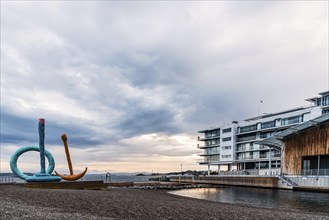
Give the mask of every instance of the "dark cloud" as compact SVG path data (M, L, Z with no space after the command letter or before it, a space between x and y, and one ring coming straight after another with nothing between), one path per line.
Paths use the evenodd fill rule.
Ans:
M2 109L1 114L1 144L19 144L26 143L26 145L32 145L30 144L38 145L39 141L38 126L38 118L27 118L23 116L19 116L9 113L4 109ZM96 147L104 142L97 140L92 136L93 132L89 129L87 127L85 128L75 124L67 124L59 123L51 119L46 119L45 136L45 144L56 145L62 145L61 134L66 133L71 147L76 147L80 148L89 147Z
M180 129L175 121L175 114L165 109L132 109L127 112L123 119L117 127L119 128L126 137L145 134L154 133L163 133L172 134L179 131Z

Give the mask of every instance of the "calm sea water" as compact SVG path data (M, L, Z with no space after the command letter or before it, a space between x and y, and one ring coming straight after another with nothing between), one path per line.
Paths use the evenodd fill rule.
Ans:
M189 189L177 190L169 192L177 195L213 201L227 203L240 204L244 204L258 207L279 208L277 209L284 208L302 210L310 212L319 212L324 213L329 215L329 194L323 193L305 192L285 190L263 189L258 188L236 187L226 187L222 188L203 188Z

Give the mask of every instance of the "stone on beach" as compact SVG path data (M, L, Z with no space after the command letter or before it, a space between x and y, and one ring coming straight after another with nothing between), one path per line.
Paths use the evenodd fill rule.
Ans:
M252 207L244 205L232 204L227 204L197 199L182 197L170 194L163 190L143 190L124 188L111 188L103 190L71 190L37 189L28 189L21 186L13 185L0 185L0 207L1 219L329 219L329 217L322 214L314 213L308 213L298 210L282 210Z

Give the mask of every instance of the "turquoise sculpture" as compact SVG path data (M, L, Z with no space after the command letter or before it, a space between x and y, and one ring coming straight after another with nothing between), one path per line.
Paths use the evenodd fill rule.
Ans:
M61 180L61 177L51 175L55 167L55 162L53 157L50 152L46 150L44 145L45 133L45 119L39 119L38 129L39 133L39 147L35 146L26 146L19 149L13 154L10 160L10 165L12 172L18 176L20 178L28 182L56 182ZM33 176L29 176L24 174L18 169L17 165L17 161L20 155L29 151L39 151L40 153L40 165L41 169L39 173L34 174ZM47 157L49 165L47 170L46 172L45 165L45 157Z

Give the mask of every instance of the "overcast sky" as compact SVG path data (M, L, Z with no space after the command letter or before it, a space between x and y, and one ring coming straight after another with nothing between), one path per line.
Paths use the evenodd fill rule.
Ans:
M38 145L38 118L46 118L46 132L45 147L55 156L56 170L62 173L68 173L66 158L60 135L65 132L68 136L68 142L75 172L81 172L87 165L89 173L104 172L157 172L180 171L182 163L184 170L205 170L206 167L198 165L197 131L221 123L257 116L259 103L262 99L261 113L269 113L307 105L304 100L328 89L328 1L217 1L203 2L99 1L95 2L89 1L1 1L1 172L9 172L9 157L21 146ZM19 166L22 171L39 172L38 153L28 152L20 157Z

